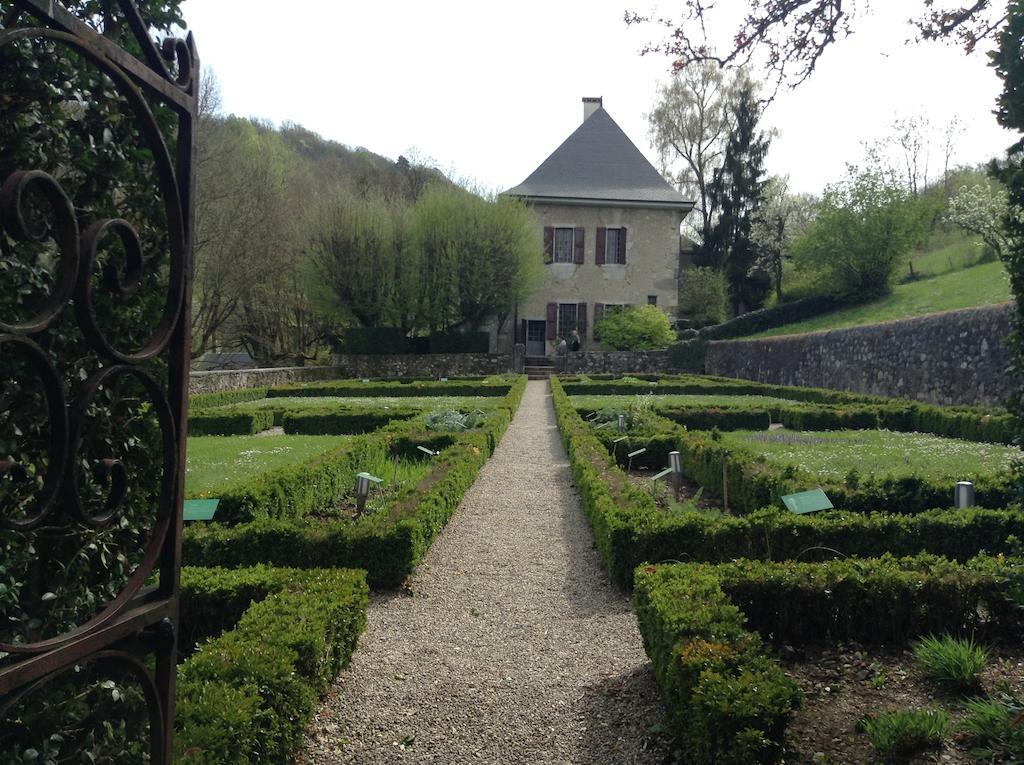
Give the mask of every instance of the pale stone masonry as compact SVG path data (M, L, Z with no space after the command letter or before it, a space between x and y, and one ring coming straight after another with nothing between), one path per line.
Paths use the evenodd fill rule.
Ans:
M567 336L572 328L579 328L585 348L594 346L593 325L608 311L623 306L653 303L674 319L677 304L680 224L693 205L667 183L609 115L599 98L584 98L584 122L523 183L505 192L528 202L543 233L545 266L542 283L532 296L518 307L516 321L507 323L492 347L505 352L515 341L527 344L527 355L547 355L553 352L557 336Z

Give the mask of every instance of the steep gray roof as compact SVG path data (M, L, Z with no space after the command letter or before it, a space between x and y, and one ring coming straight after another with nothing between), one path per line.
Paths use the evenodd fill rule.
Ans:
M646 207L665 207L689 210L694 205L669 185L603 108L598 108L521 184L504 192L510 195L528 198L532 201L546 201L580 204L601 204L617 202Z

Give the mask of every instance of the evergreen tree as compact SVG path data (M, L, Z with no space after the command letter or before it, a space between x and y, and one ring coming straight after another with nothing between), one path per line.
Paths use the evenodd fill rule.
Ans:
M733 127L727 143L722 167L717 171L710 190L712 205L720 210L720 215L697 257L698 263L722 270L728 280L730 301L735 315L761 306L770 288L770 277L762 270L754 268L758 252L752 238L752 227L766 182L764 163L770 141L769 137L758 129L760 110L754 94L753 85L748 81L741 86L739 96L733 108Z
M1024 222L1020 213L1024 206L1024 136L1020 136L1024 128L1024 60L1021 55L1024 44L1024 1L1012 0L1007 7L1007 23L999 34L999 49L992 54L992 63L1004 84L1004 89L997 102L996 117L1001 126L1017 132L1018 138L1007 150L1005 162L993 165L989 172L1007 186L1009 209L1004 221L1007 244L1001 255L1015 300L1016 310L1012 343L1017 359L1018 372L1024 365ZM1018 410L1024 403L1024 392L1020 392L1016 403Z

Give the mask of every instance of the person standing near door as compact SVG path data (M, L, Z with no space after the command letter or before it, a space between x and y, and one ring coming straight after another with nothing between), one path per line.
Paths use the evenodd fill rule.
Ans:
M567 369L568 346L564 337L559 337L556 349L556 373L564 373Z
M569 343L569 349L573 352L579 352L581 347L581 339L576 329L572 329L571 336Z

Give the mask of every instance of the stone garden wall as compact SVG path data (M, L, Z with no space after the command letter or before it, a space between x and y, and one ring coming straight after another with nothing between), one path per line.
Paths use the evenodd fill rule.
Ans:
M349 378L396 378L413 377L426 379L444 377L482 376L510 372L513 358L507 354L460 354L401 355L335 355L333 366L317 367L298 367L192 372L190 382L190 394L196 394L252 387L267 387L296 383Z
M645 373L666 373L670 371L668 353L664 351L611 351L609 352L587 352L569 353L567 361L567 372L589 374L623 374L632 372Z
M707 344L704 369L708 374L754 380L767 383L841 389L879 395L910 398L937 404L1000 405L1019 382L1005 373L1011 357L1003 342L1010 332L1012 306L1005 304L949 312L906 320L824 332L750 340L717 341Z

